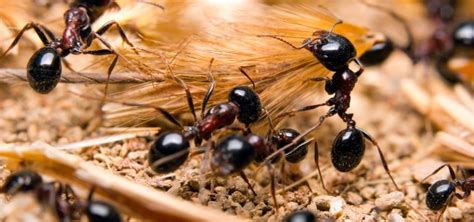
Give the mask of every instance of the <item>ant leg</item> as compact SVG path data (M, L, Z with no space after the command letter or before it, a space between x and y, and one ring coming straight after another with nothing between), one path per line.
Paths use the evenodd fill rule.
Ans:
M135 53L138 54L139 54L137 50L134 45L130 42L125 33L123 29L120 25L120 24L113 20L108 22L98 29L95 33L98 35L102 35L106 32L114 25L116 25L118 31L123 41L131 47L132 47Z
M268 119L269 128L266 134L265 139L266 141L270 141L270 139L273 134L274 130L274 126L273 121L270 115L268 110L266 110L268 109L264 107L261 109L263 109L266 114L266 115Z
M208 142L204 155L201 166L200 186L200 190L204 189L205 183L205 172L207 169L209 164L208 164L210 156L209 158L210 153L211 155L211 150L214 150L214 147L215 145L213 141L209 141L211 142Z
M448 198L445 205L443 206L442 210L441 210L439 215L437 219L437 222L441 221L441 218L446 210L454 195L452 193Z
M239 71L246 77L249 79L253 86L254 91L256 88L255 82L253 80L244 69L245 68L254 67L257 65L252 65L248 66L241 66L239 67Z
M323 106L327 106L331 105L327 102L319 104L318 104L306 106L302 108L285 112L277 116L276 118L281 118L285 116L292 116L296 113L312 110L316 109Z
M196 116L194 104L191 92L190 92L189 88L185 82L180 78L176 76L169 63L163 55L160 55L163 60L165 63L169 71L172 78L185 90L188 106L193 116L194 122L197 122L197 116Z
M320 181L323 188L328 194L329 194L333 193L326 188L324 181L320 167L319 162L319 150L317 141L315 141L314 146L314 159L318 172Z
M455 180L456 178L455 172L452 167L448 164L443 164L434 171L429 175L427 176L421 181L419 182L421 183L426 180L430 177L434 175L439 172L442 168L447 167L448 169L452 180Z
M256 198L257 195L255 191L254 191L253 187L250 182L248 178L244 172L245 171L240 171L240 176L247 184L249 189L250 189Z
M376 141L366 132L365 131L358 128L357 128L364 136L367 139L377 148L382 164L386 172L390 178L395 187L399 192L400 190L400 189L394 179L390 172L388 165L385 159L380 147Z
M271 180L271 192L272 198L274 203L275 211L276 218L278 218L278 207L279 209L278 203L276 197L276 184L275 173L271 164L272 163L266 163L266 165L270 174Z
M81 52L84 54L97 55L110 55L114 54L116 55L112 61L112 62L109 67L107 73L107 78L105 87L104 91L104 95L101 102L101 106L103 106L105 103L107 96L110 78L113 71L118 61L118 57L119 57L113 50L107 49L100 49L102 50L85 51Z
M131 102L124 102L113 100L107 99L106 101L108 102L120 104L127 106L141 107L146 108L150 108L154 109L160 113L169 121L181 129L183 129L183 127L181 123L169 112L165 109L160 107L148 104L144 104ZM83 98L95 100L97 100L96 98L88 96L75 93L72 93Z
M266 157L262 164L260 166L257 170L257 171L263 166L270 163L277 155L285 155L285 150L286 150L293 146L307 135L316 129L320 127L325 120L327 118L336 114L335 113L332 109L328 111L328 113L320 117L319 121L313 126L295 138L294 138L292 142L277 150L270 155Z
M215 86L215 81L213 77L212 71L211 69L214 58L212 58L210 62L209 67L208 79L210 83L210 84L207 91L205 95L202 103L201 114L201 119L203 119L206 111L206 107L209 100L214 90Z
M64 58L63 57L62 61L65 67L69 70L75 73L77 73L77 71L73 69L70 63Z
M49 42L44 32L41 28L43 26L41 26L36 23L29 23L25 25L17 35L12 43L2 55L1 57L4 57L11 49L17 45L19 41L22 37L25 31L29 30L30 29L34 29L37 35L45 46L49 44Z
M312 81L325 81L325 90L329 95L333 94L337 91L337 87L334 84L331 78L327 77L313 77L315 78L310 78L307 80Z

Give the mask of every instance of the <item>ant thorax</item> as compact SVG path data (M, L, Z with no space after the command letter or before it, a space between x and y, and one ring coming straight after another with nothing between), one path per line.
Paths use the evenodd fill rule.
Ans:
M73 7L65 12L64 16L66 27L63 33L61 43L61 47L63 51L69 51L73 54L79 54L82 46L85 42L87 37L90 35L91 31L90 24L90 20L86 10L82 7Z

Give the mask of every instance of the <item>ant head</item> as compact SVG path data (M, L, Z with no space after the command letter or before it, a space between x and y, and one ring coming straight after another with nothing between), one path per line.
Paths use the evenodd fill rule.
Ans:
M86 9L85 9L81 7L71 7L70 9L65 12L64 16L65 22L66 24L70 24L83 28L90 25L90 19L87 13Z
M366 66L371 66L378 65L384 62L390 55L394 50L394 46L392 40L385 36L384 40L378 41L368 50L365 53L360 56L360 61Z
M351 61L355 58L356 54L356 50L354 46L348 39L341 35L332 32L324 31L320 31L322 32L317 32L318 36L313 43L309 45L309 49L313 54L321 63L324 66L328 69L332 71L337 71L346 68Z
M1 189L2 193L9 194L14 194L18 192L26 192L34 190L40 185L41 185L43 181L41 176L37 173L33 171L25 170L24 170L12 174L7 177L3 186Z
M61 75L62 69L61 64L61 60L60 56L58 52L55 48L51 47L43 47L38 50L33 54L28 63L27 68L27 75L28 81L31 87L37 92L42 94L46 94L53 90L59 82Z
M255 149L251 145L244 137L237 135L229 135L217 143L216 148L214 151L211 161L212 168L217 174L221 176L225 176L242 171L246 167L254 160L255 154Z
M160 135L151 146L148 155L148 161L150 166L155 172L160 173L167 173L171 172L175 170L185 162L188 156L190 146L188 141L182 133L178 132L165 132ZM155 165L157 161L166 157L172 158L168 161L165 161L165 163L159 165Z
M99 222L103 221L108 222L121 222L123 221L119 213L115 207L106 202L102 201L89 201L86 207L86 213L87 217L90 222Z
M447 180L439 180L430 186L426 194L426 204L428 208L434 211L437 211L442 209L447 203L452 193L455 192L455 185L454 183Z
M281 129L274 133L272 137L272 142L276 145L277 149L279 149L293 142L300 134L299 132L293 129L287 128L283 129ZM307 153L308 152L307 145L303 145L301 146L299 145L305 142L304 138L300 140L296 144L285 150L285 156L286 160L292 163L296 163L302 160L303 160Z
M331 160L335 168L339 171L344 172L348 172L358 166L362 159L365 152L365 144L364 137L361 131L354 127L348 127L340 132L336 137L333 143L331 153Z
M456 46L470 49L474 48L474 21L466 21L461 23L457 26L456 27L453 32L453 39L454 43Z
M247 125L255 122L259 119L262 109L260 99L258 95L255 91L250 88L246 86L237 86L231 90L228 96L228 100L234 104L239 108L238 116L237 117L239 121Z

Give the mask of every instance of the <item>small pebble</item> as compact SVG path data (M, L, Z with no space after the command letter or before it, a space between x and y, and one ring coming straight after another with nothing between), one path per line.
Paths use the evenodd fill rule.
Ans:
M342 216L344 207L346 206L346 203L344 199L340 197L326 196L318 196L313 199L313 201L316 205L318 210L323 211L329 211L329 212L333 217L337 218L341 216Z
M247 200L248 199L247 196L246 196L239 191L236 191L231 194L232 201L233 200L235 202L239 203L241 205L245 204L245 203Z
M388 221L391 222L405 222L405 219L400 215L400 211L398 210L393 210L388 216Z
M455 207L449 207L447 208L447 212L448 214L450 219L457 220L459 220L463 218L463 214L461 210L459 208Z
M359 205L362 204L363 200L363 198L358 194L354 192L348 192L347 194L346 201L351 204L355 205Z
M372 187L364 187L360 192L361 196L365 199L368 200L373 198L375 194L375 189Z
M380 209L381 210L387 210L400 206L400 205L404 200L404 195L403 193L399 191L396 191L391 193L383 195L376 199L375 202L376 207Z

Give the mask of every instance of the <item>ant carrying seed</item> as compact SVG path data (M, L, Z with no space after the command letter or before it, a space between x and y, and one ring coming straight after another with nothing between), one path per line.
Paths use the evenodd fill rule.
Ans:
M450 174L451 180L445 180L445 179L437 181L429 187L427 192L425 201L428 208L433 211L441 211L437 221L440 221L441 217L451 201L453 197L460 199L464 199L470 196L471 193L474 189L474 177L466 178L465 171L461 169L463 179L457 179L455 172L452 167L448 164L444 164L439 167L432 173L426 177L420 182L424 181L438 172L443 168L446 167L448 168ZM460 189L464 194L456 193L456 187Z
M115 25L123 41L135 50L134 45L130 42L121 26L115 21L109 21L96 31L92 31L91 26L107 9L118 6L116 2L112 0L102 0L98 1L86 0L75 0L70 5L69 9L64 13L65 27L64 31L61 37L56 37L46 26L33 22L26 24L17 35L12 43L3 54L2 57L6 55L12 48L16 46L26 30L33 29L41 40L45 47L38 50L31 56L27 66L27 77L30 85L37 93L46 94L50 92L55 88L59 81L62 74L61 59L69 55L87 54L99 56L104 55L115 55L113 60L107 71L107 85L106 83L104 98L106 97L110 76L115 66L120 55L116 52L108 42L103 39L102 35ZM86 50L91 46L93 39L98 39L108 49L90 50ZM72 70L69 64L64 60L62 60L67 68Z
M294 141L266 158L265 162L268 162L277 155L292 146L297 141L318 127L328 118L337 114L347 125L346 129L342 130L336 137L332 145L331 158L332 162L336 169L342 172L347 172L358 166L365 152L365 144L364 139L368 139L377 149L384 168L397 189L399 189L391 174L384 157L378 144L369 134L356 127L356 123L353 119L353 114L347 112L350 105L351 93L359 77L364 71L361 63L356 57L356 50L354 46L348 39L343 36L333 32L335 26L342 23L342 20L338 20L329 31L321 30L315 31L312 38L304 40L302 46L295 46L287 41L277 36L271 35L262 35L259 37L268 37L276 39L288 45L297 50L306 49L312 53L325 68L335 72L331 78L325 77L319 77L308 79L314 81L325 81L325 91L330 95L335 95L325 102L320 104L306 106L300 109L284 113L279 116L280 117L296 113L315 109L319 107L326 106L330 107L329 111L324 115L320 117L319 122L304 133L296 137ZM356 73L349 69L349 63L353 61L360 66L359 70ZM317 153L317 144L314 145ZM315 157L316 161L319 158Z
M81 215L85 214L90 222L121 222L122 219L118 211L111 205L108 202L92 200L93 190L90 192L86 201L81 201L75 193L70 185L57 182L53 182L45 183L40 175L34 171L24 170L23 171L19 171L8 176L4 184L1 189L2 192L9 195L14 195L18 193L34 192L39 203L52 209L60 221L66 222L80 220Z

